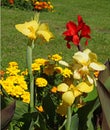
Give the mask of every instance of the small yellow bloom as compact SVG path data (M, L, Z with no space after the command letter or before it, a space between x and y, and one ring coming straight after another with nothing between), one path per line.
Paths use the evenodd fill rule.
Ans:
M42 78L37 78L35 82L38 87L46 87L48 83L46 79Z
M48 64L49 61L47 59L41 58L37 58L39 59L35 59L34 62L40 66L44 66Z
M58 61L62 60L62 58L59 54L56 54L52 55L51 59L54 61Z
M73 74L71 70L67 68L65 68L62 73L62 74L65 78L69 77L70 78L72 74Z
M62 73L63 69L60 67L56 67L54 68L57 73Z

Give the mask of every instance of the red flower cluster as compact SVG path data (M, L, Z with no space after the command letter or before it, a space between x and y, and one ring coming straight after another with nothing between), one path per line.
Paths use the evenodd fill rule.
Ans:
M81 16L79 14L78 17L78 25L75 23L71 21L70 21L66 24L67 32L66 30L63 34L65 37L66 42L67 40L67 47L70 48L71 48L71 46L69 42L73 42L74 44L78 46L80 42L81 38L84 38L82 37L86 38L86 40L85 44L87 45L88 43L88 39L90 39L91 38L89 34L90 34L91 30L90 32L90 27L84 23L84 22Z

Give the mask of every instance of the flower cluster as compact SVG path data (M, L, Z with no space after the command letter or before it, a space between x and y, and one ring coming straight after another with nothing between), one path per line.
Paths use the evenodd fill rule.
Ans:
M47 58L38 58L34 60L32 58L32 50L34 46L34 42L39 38L48 43L50 39L54 37L50 31L47 24L39 22L39 15L36 15L32 21L26 22L23 24L19 24L15 25L16 29L28 38L27 51L27 67L22 73L16 62L10 62L8 68L6 68L5 76L1 71L2 77L0 83L8 95L21 101L29 104L30 111L30 118L32 120L30 128L46 129L46 125L49 128L62 129L65 124L65 126L66 130L70 130L71 126L71 122L73 118L72 114L73 114L88 102L84 99L95 89L97 77L100 71L106 70L106 66L98 61L97 55L89 49L82 49L80 45L80 41L82 38L86 38L86 46L89 38L90 40L90 27L85 24L81 16L78 16L78 25L71 21L67 23L67 30L63 33L67 42L67 47L70 48L70 41L78 47L78 52L74 53L71 59L71 63L64 62L62 55L58 54L49 55ZM31 117L33 113L37 113L35 117ZM44 126L41 124L44 123ZM57 123L57 127L55 127L56 125ZM65 123L66 121L66 126Z
M35 1L34 4L34 9L38 11L44 10L51 11L53 10L53 4L52 6L51 2L41 1Z
M65 37L66 42L67 40L67 47L70 48L71 48L70 42L71 42L75 43L73 44L77 46L79 45L82 38L86 38L87 39L85 43L87 46L88 42L88 38L89 40L91 38L89 34L90 34L91 31L89 26L87 25L86 24L83 20L81 16L79 14L78 16L78 25L74 22L70 21L66 24L67 32L66 30L63 34Z
M18 67L18 64L15 62L10 62L8 68L6 68L6 78L2 78L4 79L0 80L0 84L2 85L4 89L8 94L9 95L16 98L24 100L22 101L28 103L30 102L30 94L28 90L28 86L23 75L22 76Z
M73 63L71 64L66 63L68 62L62 61L62 56L58 54L50 55L49 54L48 59L41 58L35 59L33 63L32 64L32 71L35 78L35 83L37 94L37 109L39 105L43 109L42 105L42 101L45 96L49 93L50 93L50 95L54 93L57 98L58 102L59 102L56 107L56 112L62 115L62 116L66 115L68 106L72 106L74 103L74 107L78 108L83 106L86 103L82 100L85 96L85 94L90 93L94 88L95 79L94 74L95 72L104 70L106 66L102 64L97 61L97 57L95 53L91 52L88 48L82 52L76 52L73 56ZM22 98L24 103L25 102L29 103L29 98L30 94L28 91L27 85L24 77L29 75L28 74L28 70L21 72L22 76L17 74L21 71L18 68L18 64L15 62L10 62L6 72L9 76L1 82L3 87L9 95L10 95L17 98ZM59 96L60 94L60 98L58 98Z
M54 8L51 2L47 0L1 0L1 4L5 6L9 6L14 7L21 9L27 9L32 11L32 10L40 12L38 11L53 11Z

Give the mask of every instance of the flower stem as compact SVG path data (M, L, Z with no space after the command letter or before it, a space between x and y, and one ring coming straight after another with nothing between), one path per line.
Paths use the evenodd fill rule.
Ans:
M67 112L67 121L66 130L70 130L71 124L71 106L69 106Z
M83 51L82 47L81 47L80 43L77 45L78 51Z
M33 42L35 41L32 41L32 43L27 45L27 63L29 74L29 83L30 87L29 85L30 91L30 112L33 112L34 110L34 77L32 71L32 66L31 68L32 64L32 51L33 47L32 47L34 43Z

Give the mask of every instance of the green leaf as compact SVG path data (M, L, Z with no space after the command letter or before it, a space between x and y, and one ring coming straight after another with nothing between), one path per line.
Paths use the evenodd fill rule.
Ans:
M1 121L1 126L0 127L1 129L5 129L9 124L13 117L15 110L15 108L16 104L15 106L16 102L15 101L9 105L5 108L1 110L1 118L2 116L0 123Z
M95 130L93 128L93 124L92 120L93 116L93 112L99 107L100 103L98 99L96 99L92 101L86 103L86 105L78 110L79 122L79 129L77 130Z
M110 93L110 61L109 60L104 64L106 65L106 69L105 70L100 72L98 78L99 79L101 83L103 83ZM108 83L109 83L109 84L108 85Z
M94 114L93 116L94 111L98 108L100 104L98 99L97 99L92 108L89 112L87 116L87 130L94 130L94 126L92 121Z
M71 121L71 123L70 130L78 130L79 122L78 114L76 112L76 114L72 116Z
M13 119L14 120L20 120L18 119L22 118L22 116L26 113L28 113L28 106L29 108L28 104L18 100L16 102L16 106L15 113Z
M104 85L98 80L97 83L97 88L100 100L101 104L102 110L105 116L105 118L107 122L108 127L110 128L110 94Z
M55 115L55 107L53 102L50 96L49 97L49 93L43 100L43 106L44 110L49 117L49 121L51 125L53 124Z

